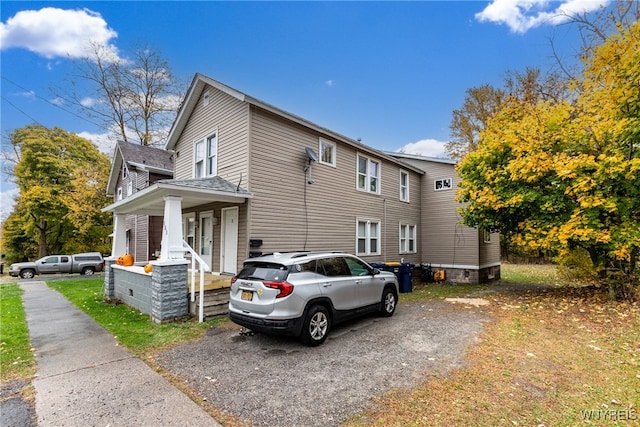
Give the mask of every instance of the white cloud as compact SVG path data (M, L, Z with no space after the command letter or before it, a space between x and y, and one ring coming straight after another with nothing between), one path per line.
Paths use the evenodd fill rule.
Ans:
M2 184L2 190L0 193L0 200L2 200L0 207L0 220L3 221L12 212L17 198L19 194L19 190L18 187L3 180Z
M425 139L412 143L407 144L396 151L401 152L407 154L412 154L430 157L442 158L446 158L445 150L444 145L445 147L446 142L440 141L433 139Z
M329 79L330 80L326 80L325 83L326 86L331 87L335 86L336 83L335 80Z
M92 43L104 47L114 59L118 57L118 50L114 45L110 44L110 40L117 37L117 33L109 27L100 14L86 9L68 10L50 7L46 7L39 10L25 10L8 19L6 23L0 23L0 49L23 48L48 58L61 57L67 57L75 59L90 57Z
M112 156L115 145L115 140L112 133L97 134L84 131L83 132L77 133L77 135L90 141L94 143L102 153L107 154L108 156Z
M566 0L559 3L546 0L493 0L483 11L476 14L476 19L481 22L490 22L507 25L513 32L522 34L533 28L543 25L557 25L567 21L574 14L591 12L607 5L611 0ZM555 9L551 7L558 5Z
M98 104L100 101L99 99L90 97L86 97L80 100L80 105L86 108L90 108Z

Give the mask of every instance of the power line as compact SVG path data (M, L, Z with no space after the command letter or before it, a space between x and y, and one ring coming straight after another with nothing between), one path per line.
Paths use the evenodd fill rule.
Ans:
M38 120L34 118L24 111L10 101L4 96L1 96L2 99L21 113L37 124L41 126L43 126Z
M34 96L59 109L78 118L102 129L109 132L109 129L103 125L94 122L74 112L64 108L61 106L39 95L34 91L26 88L16 83L9 79L5 76L2 76L2 79L15 86L27 92L35 94ZM24 114L32 120L39 124L40 124L37 120L30 116L22 110L9 101L4 95L2 98L19 111ZM61 97L64 100L68 102L69 101Z

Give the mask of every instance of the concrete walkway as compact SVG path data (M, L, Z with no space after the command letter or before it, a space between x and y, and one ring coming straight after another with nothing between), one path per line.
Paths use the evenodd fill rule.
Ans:
M36 354L38 373L32 383L36 393L36 410L39 426L220 426L210 415L143 362L118 345L113 336L65 299L61 294L47 287L44 282L27 282L20 285L25 292L23 298L32 344Z

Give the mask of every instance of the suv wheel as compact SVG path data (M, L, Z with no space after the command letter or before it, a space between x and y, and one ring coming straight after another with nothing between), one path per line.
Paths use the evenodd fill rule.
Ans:
M301 337L302 342L306 345L311 346L317 346L323 343L326 339L330 330L331 325L331 321L328 310L323 306L317 305L311 307L306 316L303 326Z
M394 314L397 303L397 298L396 294L392 288L388 287L384 290L381 301L381 307L380 314L385 317L389 317Z

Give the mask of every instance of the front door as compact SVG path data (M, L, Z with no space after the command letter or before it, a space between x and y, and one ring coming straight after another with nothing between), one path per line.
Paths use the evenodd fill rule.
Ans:
M235 207L222 209L221 217L221 253L220 257L222 273L237 274L237 260L238 238L238 221L239 215L237 206Z
M199 237L199 254L203 261L209 266L212 271L213 267L212 265L213 243L213 211L200 212L200 219L199 228L200 232Z

